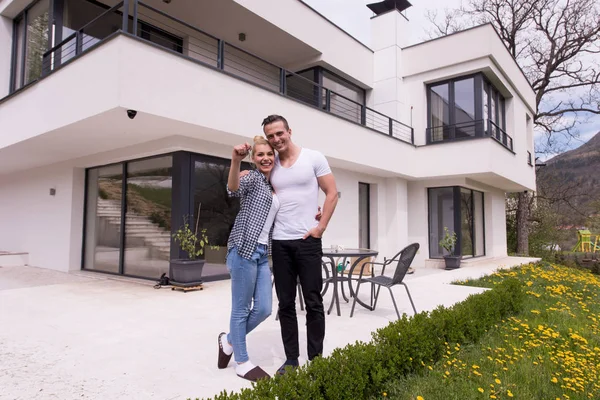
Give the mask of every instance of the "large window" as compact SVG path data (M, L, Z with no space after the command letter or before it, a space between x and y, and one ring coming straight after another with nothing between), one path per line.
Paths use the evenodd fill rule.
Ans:
M96 168L87 171L86 205L85 228L85 240L83 268L113 273L119 273L121 269L121 238L123 187L124 166L120 164Z
M193 174L191 195L193 199L193 209L190 213L193 217L193 223L198 225L199 230L206 229L210 246L206 248L205 258L206 262L203 271L204 277L220 278L229 276L226 265L227 242L239 209L239 198L229 197L226 190L226 186L229 172L230 160L205 156L193 156ZM249 168L249 164L243 163L243 169Z
M365 101L365 91L361 88L345 79L321 67L316 67L301 71L296 74L287 76L286 81L288 95L304 102L326 110L334 114L357 123L361 123L362 113L362 107Z
M157 279L163 273L168 273L170 256L171 238L172 180L173 160L172 156L163 156L89 169L87 173L85 232L85 243L83 268L118 274Z
M438 244L444 236L444 228L457 234L457 242L455 246L455 254L460 255L464 258L481 256L485 255L484 214L484 198L481 192L459 187L428 188L429 226L429 244L430 258L441 258L448 253Z
M38 0L25 10L14 20L13 31L13 49L11 93L32 82L88 49L122 28L122 10L118 9L107 13L109 6L93 0ZM138 23L137 32L143 38L149 41L178 52L183 53L183 38L140 19ZM62 44L44 59L43 55L46 51L62 42ZM129 32L133 29L133 17L129 16ZM80 36L67 39L76 32L81 32ZM50 4L54 12L50 13ZM48 21L52 13L53 19ZM152 22L161 22L153 19Z
M39 78L42 74L44 62L43 55L48 50L48 30L49 8L49 0L40 0L28 8L15 19L14 24L14 32L13 51L14 57L12 61L13 79L11 84L12 90L16 90Z
M505 146L512 150L512 139L506 134L505 99L482 73L429 85L427 89L428 103L428 119L427 140L428 144L439 142L487 136L495 138Z
M176 153L93 168L87 171L84 261L83 269L93 270L152 279L158 279L162 273L168 273L170 260L188 257L172 239L172 234L187 221L194 231L206 229L210 245L205 247L203 279L207 281L229 277L226 265L227 242L239 209L239 199L228 196L226 189L230 160L181 151ZM242 163L242 169L250 169L250 164Z
M124 273L128 275L159 278L163 272L168 274L169 270L171 239L172 180L172 169L173 161L171 156L166 156L136 161L127 163L126 207L125 214L124 267Z

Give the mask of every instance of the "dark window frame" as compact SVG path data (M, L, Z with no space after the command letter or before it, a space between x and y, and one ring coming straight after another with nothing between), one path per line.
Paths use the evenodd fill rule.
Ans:
M39 78L33 80L26 85L25 84L25 76L27 40L28 12L40 2L44 0L34 0L18 14L13 19L13 32L12 43L10 75L11 80L9 86L9 94L10 94L31 84L38 80ZM20 72L20 81L17 89L15 80L16 76L17 60L18 50L17 52L18 38L18 23L23 22L23 37ZM48 42L46 48L49 50L51 41L51 29L49 29L48 36ZM54 0L49 0L49 14L54 6ZM50 23L50 14L49 16L49 25Z
M152 278L128 274L124 273L124 266L126 230L123 228L126 222L127 180L127 167L129 163L157 158L171 156L173 161L172 167L173 175L173 180L175 173L175 160L176 154L182 152L168 152L163 153L105 164L85 168L83 219L82 244L80 266L81 270L111 275L129 277L147 280L157 280ZM86 269L85 265L87 234L87 229L88 199L89 171L110 166L121 166L123 175L121 192L121 219L120 224L121 228L119 250L119 271L118 273L93 269ZM175 186L173 182L172 198L174 198ZM176 247L172 245L171 248Z
M432 216L430 210L431 194L431 190L452 188L453 192L453 212L454 232L456 233L457 239L455 246L455 255L462 255L462 229L456 229L462 227L461 210L461 189L468 190L471 192L471 208L475 215L474 206L475 206L474 193L481 193L482 202L481 206L482 218L483 254L479 255L475 255L476 251L476 235L472 234L472 243L473 255L468 258L478 258L486 256L485 212L485 192L462 186L436 186L436 187L427 187L428 239L429 243L428 252L430 259L443 259L443 257L432 256L431 248L432 244L430 241L431 236ZM473 218L471 230L475 234L475 218ZM436 242L434 245L439 246Z
M477 72L472 74L463 75L453 78L433 82L426 84L427 114L427 123L426 144L430 144L449 141L471 139L469 138L457 138L455 124L456 124L455 109L455 83L470 78L474 78L475 130L475 137L491 136L491 124L487 123L483 121L484 112L483 95L484 86L488 91L488 117L487 119L497 124L502 130L506 131L506 99L482 72ZM448 104L449 108L448 139L432 142L430 133L432 128L436 128L431 125L432 114L431 99L431 92L433 87L439 86L448 84ZM491 107L494 98L496 99L495 116L491 115ZM486 129L483 128L487 125Z
M371 185L372 184L358 181L359 189L359 232L360 230L360 187L363 186L366 188L366 201L367 219L366 223L367 227L366 248L370 249L371 243L371 203L370 199L371 193ZM359 243L359 247L362 245Z
M25 84L25 69L26 65L28 12L40 2L44 0L36 0L31 3L13 19L10 71L9 95L34 83L44 76L49 72L43 68L41 76ZM53 37L52 35L54 25L63 27L64 0L48 0L49 4L48 33L48 39L46 47L48 50L52 48ZM138 24L145 26L152 31L175 42L178 49L172 50L183 54L183 38L139 19ZM18 55L18 24L23 21L23 40L21 52L20 81L17 85L15 81L17 76L16 71L18 63L17 57ZM107 10L112 7L95 0L82 0L99 7ZM56 29L55 38L57 43L62 41L62 29ZM128 16L129 20L133 22L133 16ZM122 14L119 10L116 14Z
M84 205L83 210L83 224L82 247L80 265L81 270L91 271L105 274L130 277L149 280L157 280L153 278L145 277L125 273L125 230L121 228L119 269L119 273L98 270L86 269L85 265L87 232L86 219L88 211L88 201L89 171L100 168L114 166L121 166L124 178L122 189L121 224L126 224L126 209L127 193L126 189L127 179L127 167L130 163L168 156L172 156L171 227L171 234L180 227L183 216L188 215L191 219L195 219L194 195L196 187L193 174L195 162L215 162L228 164L232 161L227 158L185 151L173 151L175 152L158 153L153 155L125 160L111 163L91 166L85 169ZM178 258L185 258L186 254L171 241L171 259ZM204 281L228 279L230 274L224 274L205 276ZM247 162L242 162L242 169L250 169L251 165Z
M162 38L166 38L167 40L172 41L176 48L169 49L179 53L183 54L183 38L176 35L172 33L160 28L141 20L138 21L139 26L138 35L142 38L151 42L152 42L151 34L157 34Z
M321 66L317 66L313 67L307 68L294 72L294 73L299 75L308 71L314 71L314 76L313 81L320 86L323 87L323 72L330 74L337 79L341 80L342 82L358 92L362 94L360 103L362 105L366 105L366 90L357 85L353 83L347 79L332 71L328 69Z

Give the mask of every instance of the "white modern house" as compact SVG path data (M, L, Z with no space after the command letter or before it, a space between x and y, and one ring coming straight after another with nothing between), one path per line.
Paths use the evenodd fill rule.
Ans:
M171 231L180 226L184 216L207 231L213 245L225 246L238 206L225 192L231 146L262 133L261 120L271 113L287 117L296 143L325 153L337 178L340 199L323 244L377 249L381 257L390 257L412 241L422 245L413 267L441 267L443 253L438 243L446 226L458 236L457 251L466 259L506 257L505 193L535 190L535 170L532 165L535 94L491 24L407 47L408 31L413 28L402 12L411 5L405 0L372 3L372 44L365 46L299 0L0 0L0 250L17 254L29 265L65 271L83 269L156 279L180 253L171 240ZM207 252L206 279L220 279L227 276L222 249Z

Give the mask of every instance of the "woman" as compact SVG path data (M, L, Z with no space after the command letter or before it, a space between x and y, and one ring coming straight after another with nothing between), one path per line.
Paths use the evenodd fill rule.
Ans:
M219 347L218 368L226 368L233 353L236 362L235 369L238 376L253 381L270 377L263 369L252 364L248 356L246 346L246 336L271 314L272 300L271 275L268 262L268 250L274 219L279 207L279 202L269 182L269 178L274 164L274 150L262 136L255 136L253 147L246 143L234 147L228 181L228 195L241 198L240 209L231 232L228 244L227 266L231 276L232 304L229 334L221 333L218 339ZM256 169L252 171L240 179L240 170L241 162L250 150Z

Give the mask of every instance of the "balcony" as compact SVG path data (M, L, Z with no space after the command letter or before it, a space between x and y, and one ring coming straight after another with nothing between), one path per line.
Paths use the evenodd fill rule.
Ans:
M62 40L42 55L41 77L49 75L68 64L103 42L119 34L123 34L136 37L178 56L237 78L251 84L276 93L364 127L381 134L406 143L414 144L414 135L413 128L309 79L297 74L230 43L201 30L195 26L143 2L134 0L121 2L110 8Z
M465 122L452 125L435 126L426 130L426 144L431 144L444 143L481 138L491 138L513 153L513 138L491 120L487 120L481 120Z

